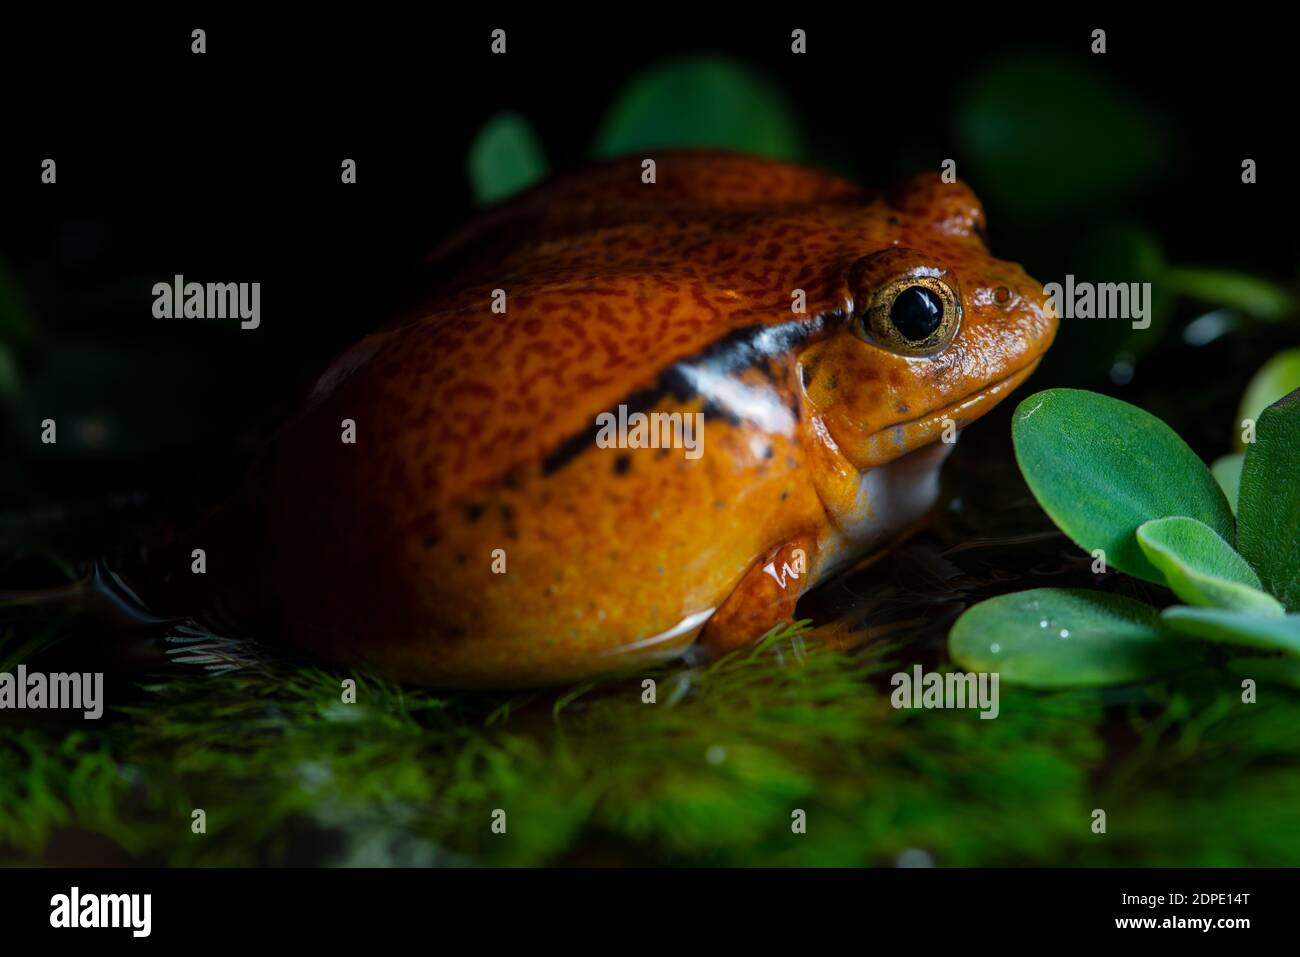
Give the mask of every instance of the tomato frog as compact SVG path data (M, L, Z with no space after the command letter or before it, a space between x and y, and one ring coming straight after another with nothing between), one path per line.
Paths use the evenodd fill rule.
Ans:
M270 441L239 504L211 529L232 546L210 571L222 580L221 609L337 662L368 666L398 681L448 688L555 684L675 656L692 646L714 654L745 646L793 614L799 595L923 517L939 496L938 473L957 432L1007 396L1032 372L1055 335L1057 321L1038 282L988 251L982 205L966 185L923 174L877 196L841 178L781 162L713 151L657 154L652 183L640 158L612 161L539 186L482 214L430 255L439 276L424 304L369 332L325 371L299 413Z

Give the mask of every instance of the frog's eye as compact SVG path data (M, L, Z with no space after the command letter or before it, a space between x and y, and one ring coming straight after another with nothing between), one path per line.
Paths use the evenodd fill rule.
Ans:
M948 345L957 333L962 319L962 302L955 274L932 256L918 250L901 247L889 247L854 261L845 273L846 310L854 317L853 329L863 340L905 356L920 357L933 355Z
M935 353L950 343L960 324L962 310L959 297L952 285L938 276L912 274L891 280L874 291L863 319L864 333L883 346L904 355L923 356Z

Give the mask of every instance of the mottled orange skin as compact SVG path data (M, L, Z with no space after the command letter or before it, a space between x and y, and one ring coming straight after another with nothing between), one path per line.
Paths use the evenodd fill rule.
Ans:
M961 427L999 400L1030 372L1056 331L1040 287L1017 266L991 258L981 238L983 211L967 187L920 176L892 196L870 197L840 178L776 162L715 152L658 154L656 183L644 184L640 158L609 163L542 186L482 216L433 255L454 278L433 293L428 305L364 338L326 372L301 414L278 435L254 474L250 502L230 529L254 530L227 595L227 609L267 612L292 640L333 660L366 664L398 680L438 686L517 686L558 682L679 653L699 636L715 652L742 645L791 614L800 592L915 517L928 502L909 502L904 514L885 515L862 476L938 440L945 414ZM867 341L854 330L854 262L898 245L944 267L959 285L964 318L953 343L931 358L907 358ZM708 418L701 457L689 460L682 450L597 448L595 418L637 394L657 396L646 410L694 412L734 395L738 383L764 415ZM725 337L808 323L808 335L739 369L689 365ZM886 474L896 495L934 476L939 446L895 463ZM695 369L696 396L654 392L672 368ZM779 583L761 567L792 562L803 551L802 574ZM507 314L491 312L494 289L506 291ZM339 440L345 418L356 423L356 444ZM806 291L806 314L791 312L795 289ZM492 572L496 549L505 550L506 573Z

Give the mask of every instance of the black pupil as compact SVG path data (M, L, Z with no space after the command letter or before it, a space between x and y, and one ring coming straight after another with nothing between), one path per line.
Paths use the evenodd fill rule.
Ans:
M907 288L897 295L891 307L890 318L894 326L903 337L912 342L922 341L932 335L940 326L943 315L943 304L939 296L929 288L917 284Z

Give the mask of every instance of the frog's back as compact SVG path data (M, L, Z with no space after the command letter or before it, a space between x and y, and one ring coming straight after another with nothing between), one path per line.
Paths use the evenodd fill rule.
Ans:
M638 260L645 250L672 240L672 225L694 224L728 214L753 214L814 205L858 202L863 191L850 181L822 172L786 163L726 152L670 151L656 155L653 183L644 182L643 159L623 158L588 167L576 173L555 178L485 212L452 235L429 257L435 262L456 262L457 271L471 273L485 265L494 270L503 256L536 246L565 247L577 237L630 225L650 234L645 242L608 245L601 265Z
M642 184L640 160L615 161L533 190L474 221L433 256L451 277L426 302L360 342L323 377L312 400L367 423L371 441L402 448L406 474L398 486L417 497L403 505L408 518L433 504L450 508L522 466L563 456L563 445L590 431L595 415L662 387L663 372L676 362L701 354L737 330L797 318L791 310L791 289L806 290L809 320L832 300L842 257L859 218L861 193L844 180L791 165L730 154L668 153L659 158L656 184ZM391 484L393 463L362 463L358 482ZM845 235L835 236L833 223L842 222ZM315 418L336 424L334 413Z

